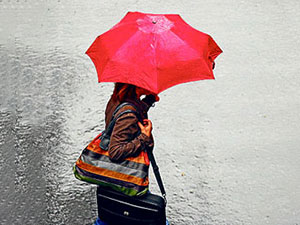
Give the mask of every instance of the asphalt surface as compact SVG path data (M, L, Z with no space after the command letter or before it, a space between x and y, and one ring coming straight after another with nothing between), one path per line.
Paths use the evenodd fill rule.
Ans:
M154 125L155 153L166 188L168 199L167 214L171 224L178 225L241 225L293 225L300 224L300 90L299 65L300 39L300 2L283 0L247 1L220 0L202 1L140 1L136 0L112 1L65 1L27 0L13 1L1 0L0 5L0 173L1 180L0 224L92 224L97 217L95 187L75 180L71 168L84 146L104 128L104 109L112 90L112 84L98 84L95 68L90 59L84 53L97 36L111 28L129 11L136 11L156 13L178 13L187 22L195 28L211 35L224 52L216 60L215 79L179 85L171 88L160 94L161 99L148 114ZM155 194L160 192L151 172L151 189Z

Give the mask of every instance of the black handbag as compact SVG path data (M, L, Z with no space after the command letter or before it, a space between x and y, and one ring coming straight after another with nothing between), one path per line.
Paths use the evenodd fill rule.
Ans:
M125 195L120 192L117 192L112 190L108 190L98 186L97 190L97 194L98 214L99 218L110 225L166 225L166 214L165 210L167 202L166 199L166 194L159 171L159 169L155 161L152 151L149 151L148 154L158 184L163 197L154 194L148 193L142 196L138 197L133 197Z

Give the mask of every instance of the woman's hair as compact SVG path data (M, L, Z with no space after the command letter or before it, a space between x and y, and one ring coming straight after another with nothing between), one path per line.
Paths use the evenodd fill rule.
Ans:
M125 101L127 99L135 99L136 97L136 86L130 84L122 83L115 83L114 92L113 90L112 98L115 100L119 100L121 102Z

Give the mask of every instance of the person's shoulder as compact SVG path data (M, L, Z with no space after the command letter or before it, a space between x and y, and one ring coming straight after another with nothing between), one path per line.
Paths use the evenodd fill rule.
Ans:
M128 112L121 115L115 115L119 117L116 120L116 126L122 129L127 129L133 127L137 127L138 118L136 114L132 112Z
M137 112L135 107L132 105L126 105L124 106L120 109L119 110L116 114L116 118L117 117L121 119L125 119L125 118L129 119L133 119L137 121L138 120L137 116Z

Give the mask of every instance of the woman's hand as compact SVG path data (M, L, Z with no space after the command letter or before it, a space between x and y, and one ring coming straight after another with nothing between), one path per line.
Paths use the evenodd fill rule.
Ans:
M142 133L148 136L149 137L151 136L152 128L152 122L150 120L146 119L144 119L143 122L143 124L139 122L138 123L139 128L140 126L141 132Z

